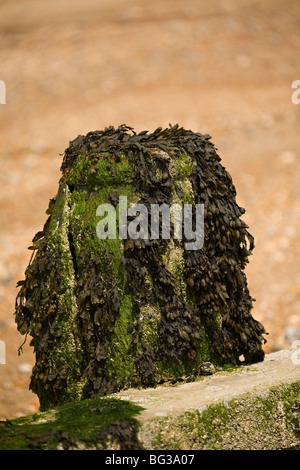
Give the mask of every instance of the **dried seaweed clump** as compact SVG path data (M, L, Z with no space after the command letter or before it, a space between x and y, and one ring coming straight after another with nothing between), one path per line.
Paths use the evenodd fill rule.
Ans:
M223 166L210 137L175 126L137 134L132 128L123 125L116 129L112 127L77 137L65 151L58 194L50 200L45 227L33 238L33 254L17 295L15 316L19 332L31 336L36 358L29 387L39 396L42 409L64 402L111 393L130 386L151 386L164 381L198 373L203 362L239 364L242 354L247 362L263 361L264 327L251 316L252 302L244 270L254 246L254 241L241 217L245 211L236 204L236 191L230 176ZM143 203L150 211L151 204L175 203L204 204L204 246L197 250L186 250L184 238L156 239L99 239L96 234L97 218L96 211L100 204L109 203L115 206L117 217L119 213L119 196L126 196L128 204Z

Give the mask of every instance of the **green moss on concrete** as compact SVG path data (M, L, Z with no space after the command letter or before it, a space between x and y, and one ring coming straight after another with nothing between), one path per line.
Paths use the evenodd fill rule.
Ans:
M141 337L142 335L142 341L146 344L153 349L154 352L157 352L157 340L159 332L159 324L161 317L159 306L157 304L155 305L148 304L140 308L140 320L142 328Z
M112 270L115 275L119 272L120 261L123 251L123 240L119 239L118 229L116 232L116 239L107 239L103 240L98 237L96 233L97 225L101 219L97 214L97 207L102 204L110 203L109 195L116 192L115 186L106 186L90 194L88 191L74 191L71 198L70 205L71 214L70 219L70 223L73 228L72 236L77 260L79 261L81 253L88 249L91 253L102 254L107 250L111 252L112 258L108 267ZM128 206L137 199L137 194L134 186L123 186L121 190L122 196L126 196ZM117 207L116 214L116 220L117 228L119 225L119 207ZM108 273L104 271L103 273L104 277Z
M222 326L222 316L220 312L219 311L215 311L214 313L215 321L215 325L218 330L221 330Z
M189 179L185 179L187 180L179 181L177 182L177 186L181 193L181 194L182 200L181 198L182 203L187 204L193 204L194 202L194 196L193 192L192 185Z
M47 357L48 364L47 369L48 374L44 372L44 359L37 350L37 363L40 359L39 368L35 371L40 398L41 407L47 407L56 403L56 399L47 390L46 384L51 376L51 371L54 375L59 370L65 370L64 385L64 395L63 402L79 399L83 384L80 375L82 352L75 338L76 325L77 303L74 291L75 285L75 278L74 267L69 244L68 231L70 212L69 208L70 192L67 185L61 184L54 207L50 224L48 241L46 249L52 258L57 260L57 263L45 279L45 291L48 290L49 301L43 305L39 305L39 309L36 309L35 318L32 324L37 337L42 333L42 324L47 316L52 337L48 337L48 342L55 341L56 347L48 350ZM59 282L57 286L57 275L59 271ZM55 319L52 318L52 314L55 310Z
M100 239L96 234L96 227L100 219L97 215L97 207L102 204L111 202L109 198L111 193L115 194L117 189L115 185L107 185L92 193L85 191L73 191L71 201L71 215L70 222L73 229L72 236L79 278L85 275L86 266L81 260L82 253L87 252L101 260L101 277L107 284L111 288L115 287L120 292L121 298L120 308L115 320L113 331L106 331L106 337L110 340L110 345L106 360L106 369L109 377L120 386L126 387L129 383L129 379L134 373L134 363L130 349L131 337L128 331L129 324L133 319L132 309L133 305L132 294L125 293L127 278L126 271L122 270L121 262L124 249L124 242L116 231L116 239ZM136 201L138 196L134 186L125 186L120 189L122 196L127 196L127 206ZM116 209L116 224L119 225L119 205ZM102 300L98 297L97 302Z
M275 386L262 392L245 394L229 401L209 405L204 408L159 418L145 419L140 424L138 415L144 408L131 402L118 399L113 396L89 399L63 405L54 409L9 421L0 423L0 450L57 449L104 449L119 449L120 440L129 441L127 448L133 450L142 448L153 450L279 450L299 447L300 441L299 426L300 422L299 409L300 383L296 382L288 385ZM118 438L119 444L114 441L114 436Z
M184 180L190 177L190 175L192 171L193 166L193 162L191 158L185 150L186 149L181 149L177 158L172 160L172 162L170 166L170 173L173 178L177 180Z
M196 410L192 412L186 412L180 415L157 419L148 424L145 434L154 436L151 441L147 442L147 446L153 449L184 450L278 450L292 447L299 444L299 410L300 382L287 385L282 385L257 394L248 394L239 398L209 406L202 410Z
M142 408L137 405L127 401L114 398L96 398L63 405L55 409L20 418L0 424L0 450L23 450L38 449L42 450L73 449L105 448L113 438L114 428L109 426L115 423L121 428L122 422L129 431L132 426L133 432L138 429L138 423L136 417ZM131 437L125 434L125 439Z
M122 300L118 317L115 323L114 331L111 335L111 349L109 357L107 361L107 370L112 380L118 379L124 387L128 386L130 382L130 379L134 373L135 369L134 361L130 349L132 339L128 330L129 324L133 319L132 308L133 306L132 295L128 294L124 294Z
M97 208L100 204L108 203L108 195L111 189L105 188L102 190L89 195L86 191L79 192L75 191L72 195L71 204L71 209L72 213L70 223L74 228L72 234L73 242L75 250L76 258L79 267L78 276L80 277L85 266L81 266L80 261L80 257L83 252L88 251L92 254L96 254L102 256L107 249L110 254L110 261L107 265L107 269L103 269L103 276L106 277L112 272L115 276L118 274L123 248L122 242L119 238L106 240L102 240L97 236L96 231L97 224L100 219L96 214Z
M68 185L79 188L81 187L93 189L93 188L98 189L102 187L122 185L132 182L133 174L133 167L129 163L127 158L123 153L118 161L114 154L109 152L105 152L103 153L94 153L87 155L79 155L73 163L71 168L68 168L63 177L62 181L66 181Z

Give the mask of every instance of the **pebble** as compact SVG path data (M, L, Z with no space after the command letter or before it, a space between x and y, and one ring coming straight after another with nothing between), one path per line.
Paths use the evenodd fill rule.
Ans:
M213 364L209 362L206 362L201 364L199 369L200 375L213 375L215 372L215 368Z

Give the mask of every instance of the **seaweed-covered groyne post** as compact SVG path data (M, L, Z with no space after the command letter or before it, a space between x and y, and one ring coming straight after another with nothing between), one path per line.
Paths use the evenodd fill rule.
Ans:
M264 327L251 316L252 302L244 269L255 244L241 217L245 211L236 204L236 191L230 176L223 166L209 136L183 129L177 126L136 134L133 129L123 125L116 129L112 127L77 137L65 151L58 193L49 203L48 218L42 231L33 238L33 255L25 274L25 280L18 283L20 288L16 301L15 316L19 332L31 336L36 359L29 387L39 396L42 410L60 403L114 392L126 387L149 386L189 374L196 374L203 362L238 364L242 354L247 362L263 361ZM161 229L157 237L133 237L126 229L133 218L129 208L135 204L146 208L147 224L151 235L151 208L187 204L193 212L200 204L204 209L204 239L198 249L186 249L184 222L181 218L182 238L175 236L175 218L170 221L170 238L163 238ZM114 220L121 231L116 230L114 237L99 237L99 226L105 211L99 212L99 207L113 207ZM195 233L195 220L190 230ZM125 221L123 212L128 209Z

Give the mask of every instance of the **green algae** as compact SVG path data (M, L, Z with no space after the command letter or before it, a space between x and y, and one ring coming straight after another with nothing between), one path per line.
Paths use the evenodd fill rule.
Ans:
M280 450L294 447L299 441L298 427L299 423L299 407L300 383L296 382L288 385L282 385L271 388L267 391L255 394L246 394L237 399L210 405L204 409L186 412L179 415L156 419L149 423L146 436L153 435L151 442L146 443L154 450L237 450Z
M191 174L193 167L193 162L190 156L185 150L186 149L181 149L176 159L173 159L170 168L170 173L173 178L179 180L185 180L189 178Z
M260 392L247 393L230 400L211 404L203 408L148 420L139 421L139 414L144 409L135 403L112 396L84 400L59 406L50 410L0 423L0 450L28 450L34 449L45 450L68 449L120 449L135 450L140 449L163 450L278 450L299 448L299 407L300 385L298 381L290 384L275 386Z
M129 432L123 437L136 446L138 442L136 434L139 426L136 417L143 408L131 402L114 398L94 398L66 404L57 408L5 422L0 424L0 450L33 450L82 449L102 449L107 447L114 439L119 438L119 434L114 435L114 423L121 428L123 423ZM117 443L121 448L123 443Z
M66 181L71 187L94 188L98 190L99 188L111 186L115 187L119 185L123 186L127 183L132 183L134 173L132 165L128 161L127 157L123 154L117 164L116 161L116 156L109 152L95 154L94 152L89 155L79 155L75 162L66 172L61 181Z
M131 341L131 337L128 331L129 324L133 320L132 309L133 306L132 295L128 294L124 294L121 302L119 315L115 323L115 327L111 339L111 349L109 359L107 362L107 369L109 374L112 379L117 376L124 387L128 386L130 383L130 379L135 371L134 361L130 349Z

